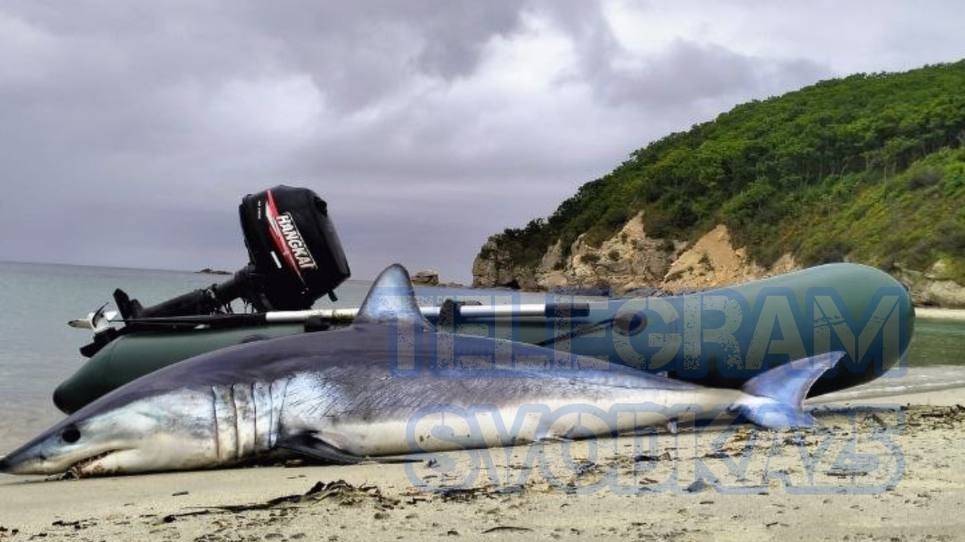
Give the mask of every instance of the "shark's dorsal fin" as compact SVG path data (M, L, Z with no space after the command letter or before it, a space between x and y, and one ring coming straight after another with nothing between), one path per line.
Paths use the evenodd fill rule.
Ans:
M407 271L401 264L393 264L382 271L373 284L355 318L354 325L363 325L368 323L391 324L406 324L432 330L432 326L424 317L416 301L413 286Z

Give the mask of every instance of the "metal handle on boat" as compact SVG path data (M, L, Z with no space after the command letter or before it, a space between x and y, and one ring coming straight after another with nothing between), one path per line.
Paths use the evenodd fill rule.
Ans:
M113 311L102 315L91 314L85 319L71 320L68 325L78 328L100 330L111 324L134 324L146 326L213 326L217 325L228 326L260 325L276 323L302 323L314 317L337 322L351 322L355 317L359 308L339 308L337 309L313 309L293 311L273 311L260 313L143 318L122 320ZM483 319L541 318L560 319L588 316L590 311L589 302L573 302L568 303L511 304L491 305L463 305L456 308L459 318L468 320ZM425 318L434 320L439 318L441 306L420 307Z
M465 319L493 319L526 317L547 318L566 318L587 316L589 312L589 304L585 302L568 303L522 304L486 305L464 305L457 308L459 317ZM264 313L266 323L292 323L303 322L310 318L315 317L336 321L349 321L354 320L359 308L345 308L343 309L313 309L298 311L280 311ZM421 307L422 315L429 319L435 319L439 317L441 307L437 306Z

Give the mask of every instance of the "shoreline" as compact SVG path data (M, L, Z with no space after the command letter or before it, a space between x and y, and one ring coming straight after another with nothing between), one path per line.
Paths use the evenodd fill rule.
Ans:
M940 320L965 322L965 309L945 308L926 306L920 307L915 305L915 314L917 318L932 320Z

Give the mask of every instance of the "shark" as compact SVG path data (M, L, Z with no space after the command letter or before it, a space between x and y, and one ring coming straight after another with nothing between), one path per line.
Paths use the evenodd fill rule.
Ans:
M0 472L22 475L47 475L69 472L80 477L218 468L283 457L300 457L324 463L351 464L367 460L392 461L409 459L420 453L515 445L550 439L576 439L605 436L671 423L685 416L708 421L728 414L769 429L808 427L816 422L802 405L810 386L845 355L834 351L776 366L751 379L740 390L705 387L590 358L499 338L457 335L436 329L421 314L407 270L397 263L385 269L373 284L351 327L256 341L206 353L143 376L89 404L0 459Z

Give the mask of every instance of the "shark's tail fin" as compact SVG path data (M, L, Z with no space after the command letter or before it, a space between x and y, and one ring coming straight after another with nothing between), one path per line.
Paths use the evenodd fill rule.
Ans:
M744 395L735 405L740 414L752 422L765 428L776 429L803 427L811 427L814 423L814 418L803 410L803 402L815 381L828 370L834 367L843 356L844 352L831 352L797 360L771 369L747 381L742 388Z

